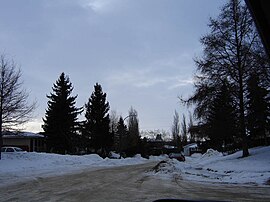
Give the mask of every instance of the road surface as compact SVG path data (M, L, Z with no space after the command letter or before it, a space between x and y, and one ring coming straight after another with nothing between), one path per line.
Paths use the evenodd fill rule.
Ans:
M202 184L183 180L178 177L171 179L161 179L155 176L146 174L146 171L150 170L156 163L153 162L145 164L107 168L96 170L84 170L79 173L59 176L55 177L39 178L32 181L23 182L7 186L0 187L0 201L94 201L128 201L153 201L157 199L171 198L184 199L194 199L233 201L270 201L270 187L249 186L210 184Z

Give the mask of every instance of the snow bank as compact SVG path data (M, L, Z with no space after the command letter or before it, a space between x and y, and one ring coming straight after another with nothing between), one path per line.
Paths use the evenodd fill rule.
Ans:
M259 147L250 149L250 156L245 158L241 158L243 152L239 151L231 155L224 156L220 153L214 150L209 150L203 155L193 155L190 157L186 157L186 162L180 162L173 160L168 160L162 165L163 167L158 172L154 171L151 174L156 175L160 174L163 178L165 174L166 175L172 176L179 175L181 178L191 180L203 182L215 182L230 183L253 184L258 184L262 185L267 183L270 178L270 146L266 147Z
M208 158L214 156L223 156L222 153L221 153L217 151L212 149L208 149L207 152L202 155L202 158Z
M197 158L202 157L202 154L200 153L195 153L190 156L193 158Z
M177 177L179 179L185 179L203 182L241 183L246 184L255 184L264 185L270 178L270 146L268 147L261 147L250 149L250 156L245 158L240 158L243 152L237 152L231 155L224 156L220 153L214 150L209 150L203 155L195 154L190 157L186 157L186 162L180 162L174 159L169 159L167 155L158 156L150 156L149 159L145 159L138 155L131 158L112 159L106 158L104 159L95 154L79 156L71 155L63 155L31 152L19 153L2 153L2 160L0 160L0 176L1 186L12 183L42 177L58 175L76 172L79 172L84 169L96 169L102 167L107 167L129 165L144 163L152 161L159 161L160 163L150 172L147 174L165 178Z
M166 155L154 156L150 156L149 159L155 161L161 161L167 159L168 159L168 155L164 154Z
M0 179L1 183L0 186L11 183L25 180L30 179L34 179L38 177L51 176L64 174L74 172L78 172L83 169L94 169L102 167L106 167L139 164L148 161L137 154L134 158L116 159L104 159L99 156L95 154L85 155L81 156L71 155L64 155L43 153L29 152L24 152L22 153L2 153L2 160L0 160Z
M155 173L159 174L157 175L164 174L163 178L164 177L166 177L166 174L178 174L179 169L177 168L178 162L178 160L174 159L166 159L168 160L163 160L158 163L155 167L153 167L152 171ZM182 163L181 161L180 164Z

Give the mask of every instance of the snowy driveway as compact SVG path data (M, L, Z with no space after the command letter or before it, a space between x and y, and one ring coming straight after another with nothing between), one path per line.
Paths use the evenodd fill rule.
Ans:
M12 185L2 186L0 190L0 201L151 201L162 198L195 199L238 201L270 201L270 196L269 187L249 186L226 184L228 185L216 184L202 184L183 180L179 178L163 179L153 175L149 175L147 171L153 168L157 162L148 162L143 164L123 166L119 167L101 168L97 170L84 170L78 173L64 175L53 177L37 178L34 180L24 182L20 182Z

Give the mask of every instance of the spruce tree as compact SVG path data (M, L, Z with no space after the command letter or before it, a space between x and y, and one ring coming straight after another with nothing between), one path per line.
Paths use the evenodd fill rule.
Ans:
M210 141L211 147L220 151L227 150L227 145L231 144L233 141L233 136L237 135L236 122L236 115L232 97L226 82L225 81L218 91L217 92L217 94L210 108L209 113L207 120L207 127L206 132ZM225 148L221 147L225 145Z
M77 116L82 112L82 108L77 108L75 105L77 96L71 96L73 88L68 76L67 77L63 72L52 88L53 92L47 95L48 100L48 107L46 111L45 118L43 119L44 123L43 127L45 134L47 138L47 147L48 151L64 154L65 153L73 153L75 150L75 146L77 142L77 138L76 131L78 124L77 120Z
M109 108L109 102L106 101L106 93L103 93L102 88L100 84L96 83L94 87L94 91L88 101L89 102L85 104L85 116L86 120L84 125L85 135L89 137L91 147L93 147L94 148L96 152L101 152L102 155L106 155L105 153L107 152L110 146L112 146L113 140L109 131L110 127Z
M250 77L248 81L248 92L247 97L248 101L247 102L248 106L247 115L247 123L248 129L253 140L258 139L262 142L259 142L260 145L264 145L263 144L267 145L267 140L266 133L268 129L269 131L270 119L270 110L269 112L270 106L270 101L269 97L266 97L269 95L269 91L267 89L260 85L260 79L258 75L254 73Z
M128 145L128 132L127 127L124 123L124 121L122 117L120 117L118 122L116 134L116 139L115 137L117 148L116 146L116 151L120 153L120 154L127 149Z

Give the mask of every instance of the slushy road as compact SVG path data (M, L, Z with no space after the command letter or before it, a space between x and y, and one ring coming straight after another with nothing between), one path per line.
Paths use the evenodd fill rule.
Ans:
M179 177L175 177L171 179L162 179L152 175L145 173L155 166L158 162L152 162L144 164L109 168L104 168L96 170L84 170L78 173L71 174L54 177L38 178L32 181L26 181L7 186L0 186L0 201L94 201L111 201L153 201L157 199L171 198L178 199L206 200L241 201L270 201L270 186L241 185L200 183L193 182L184 180Z

